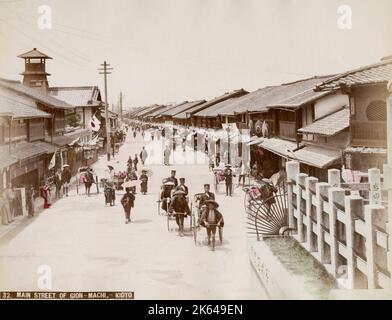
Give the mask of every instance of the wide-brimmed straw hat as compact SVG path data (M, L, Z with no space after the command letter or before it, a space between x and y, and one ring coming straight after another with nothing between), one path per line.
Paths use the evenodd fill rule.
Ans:
M214 204L217 209L219 206L219 204L214 200L208 200L204 202L207 204L207 205L211 203L212 204Z
M175 184L175 183L171 181L167 181L162 184L165 186L174 186Z
M185 195L185 192L181 190L178 190L174 192L173 195L174 196L181 195Z

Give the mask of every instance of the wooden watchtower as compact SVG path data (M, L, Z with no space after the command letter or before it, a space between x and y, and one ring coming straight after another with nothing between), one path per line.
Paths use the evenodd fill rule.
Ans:
M47 78L50 74L46 72L46 59L53 59L35 48L28 52L22 54L17 57L21 58L25 60L25 71L20 75L23 75L23 84L32 87L40 89L46 93L48 88L48 82Z

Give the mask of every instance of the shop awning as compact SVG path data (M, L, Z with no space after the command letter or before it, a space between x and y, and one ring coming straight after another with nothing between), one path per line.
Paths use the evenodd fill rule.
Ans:
M276 138L272 138L268 139L264 139L259 145L260 147L285 158L293 158L293 150L297 149L297 144L294 142L280 139Z
M266 138L262 137L253 136L248 144L249 146L254 145L256 145L262 143L265 139Z
M325 136L332 136L337 134L343 131L349 127L350 123L350 113L349 109L345 108L314 122L307 126L298 130L298 132L305 134L313 134Z
M322 169L328 167L333 164L337 162L341 159L341 151L334 149L329 149L321 147L309 145L298 149L297 144L295 142L274 138L269 139L265 139L259 146L269 151L287 159L296 160L304 164L305 164Z
M294 152L295 158L293 158L303 163L315 167L322 169L327 168L341 159L341 150L336 150L328 149L315 146L307 146Z

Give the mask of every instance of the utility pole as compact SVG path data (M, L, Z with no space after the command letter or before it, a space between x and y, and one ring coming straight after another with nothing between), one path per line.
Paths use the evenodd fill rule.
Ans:
M105 60L103 64L100 65L103 66L97 70L101 71L98 73L104 75L104 83L105 103L105 113L106 133L106 142L107 160L110 161L111 145L110 124L110 123L108 115L108 110L109 106L108 104L107 83L107 75L110 74L113 69Z
M119 108L119 113L121 124L123 123L123 112L122 105L123 95L121 91L120 93Z
M389 221L388 225L388 229L389 237L388 242L389 248L392 248L392 235L391 237L392 229L392 169L392 108L392 79L388 84L389 95L387 98L387 164L384 165L384 184L388 192L387 221ZM392 253L388 252L387 256L388 262L388 268L391 273L392 271Z

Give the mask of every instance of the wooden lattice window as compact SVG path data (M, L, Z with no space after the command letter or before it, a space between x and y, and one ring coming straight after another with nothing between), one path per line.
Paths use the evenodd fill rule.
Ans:
M368 105L368 106L366 110L366 115L368 120L371 121L386 121L387 115L386 102L381 100L377 100L372 102Z

